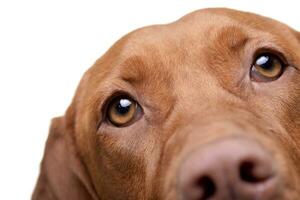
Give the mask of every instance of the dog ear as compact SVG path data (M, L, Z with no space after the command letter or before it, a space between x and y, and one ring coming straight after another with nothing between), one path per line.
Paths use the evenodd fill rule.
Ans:
M98 199L95 191L93 188L92 183L84 165L81 161L78 153L76 150L74 139L74 132L72 127L66 123L65 117L61 117L57 118L54 118L51 125L41 166L41 171L34 191L32 196L32 200L42 200L63 199L61 200L70 199L75 200Z

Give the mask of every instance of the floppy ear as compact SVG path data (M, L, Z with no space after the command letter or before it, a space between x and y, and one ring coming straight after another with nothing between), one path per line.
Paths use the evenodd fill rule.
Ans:
M52 122L47 141L43 159L41 165L41 171L34 191L32 196L32 200L49 200L56 199L66 200L68 199L73 200L98 199L95 191L93 188L92 183L83 163L81 162L80 157L76 151L72 127L68 127L64 116L52 119Z

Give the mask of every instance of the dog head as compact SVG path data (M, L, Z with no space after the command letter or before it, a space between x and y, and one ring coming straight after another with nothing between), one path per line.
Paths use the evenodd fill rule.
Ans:
M123 37L115 44L84 74L72 103L64 116L54 121L48 141L40 179L33 197L41 195L78 199L224 199L281 199L294 200L299 197L300 165L300 73L300 36L298 32L277 21L253 14L226 9L206 9L191 13L171 24L150 26L135 31Z

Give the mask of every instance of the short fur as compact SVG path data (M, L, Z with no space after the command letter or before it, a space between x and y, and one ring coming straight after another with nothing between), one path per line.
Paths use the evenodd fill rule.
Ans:
M300 77L299 71L300 63L300 33L277 21L250 13L218 8L200 10L187 15L172 24L149 26L135 31L125 36L110 48L83 76L71 105L63 117L55 118L52 122L39 177L32 199L39 200L70 199L74 200L85 199L101 200L124 199L178 199L178 192L176 187L179 167L182 162L193 150L218 139L237 136L250 138L257 141L270 151L279 166L282 192L275 199L296 200L300 197ZM128 127L116 128L104 122L99 125L103 116L101 108L110 95L119 90L125 91L136 98L145 111L142 118ZM290 65L278 80L266 83L252 82L249 77L249 70L253 61L254 53L260 48L275 49L283 53Z

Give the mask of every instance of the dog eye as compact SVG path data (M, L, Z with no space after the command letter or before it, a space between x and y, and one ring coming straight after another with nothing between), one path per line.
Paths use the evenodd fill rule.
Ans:
M261 54L257 57L256 58L251 68L250 75L250 76L253 81L260 82L266 82L273 81L277 79L281 76L283 72L285 67L282 60L278 57L276 55L270 54L266 53L268 54Z
M130 97L126 96L118 96L120 97L116 97L109 103L107 111L107 117L110 122L115 126L119 127L123 126L127 126L133 122L133 121L137 120L139 115L140 115L141 109L137 102L133 100Z

